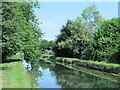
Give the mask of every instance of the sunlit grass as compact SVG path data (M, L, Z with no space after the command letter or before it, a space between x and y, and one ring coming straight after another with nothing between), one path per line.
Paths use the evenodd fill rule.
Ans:
M17 54L10 56L12 57L7 57L7 59L12 59L19 60L17 59L23 60L24 58L23 54L20 52L16 53Z
M81 61L90 62L91 63L100 64L108 66L117 66L115 67L120 66L120 64L109 63L103 62L93 61L89 60L91 61L83 60L79 60Z
M6 63L0 64L0 67L2 67L2 70L1 69L0 71L2 71L2 86L4 88L30 88L31 87L31 83L29 82L31 82L29 76L28 78L28 74L25 72L25 68L23 67L21 62L19 61L20 62L16 62Z
M53 55L44 54L43 56L44 56L48 57L43 59L46 59L44 60L51 59L49 58L54 56L54 59L59 59L66 60L64 59L72 61L77 60L78 61L92 63L97 64L101 64L107 66L112 66L116 67L120 66L120 64L110 63L105 62L101 62L89 60L83 60L76 58L72 58L60 57L56 57Z

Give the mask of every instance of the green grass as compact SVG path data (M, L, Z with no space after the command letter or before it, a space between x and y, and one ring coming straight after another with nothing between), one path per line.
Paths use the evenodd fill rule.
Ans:
M56 57L53 55L44 54L42 57L46 56L48 58L42 58L46 60L51 60L51 56L53 59L59 59L65 60L66 59L72 61L77 60L78 61L91 63L105 65L103 66L116 67L120 66L120 64L116 64L112 63L101 62L89 60L83 60L76 58L72 58L60 57ZM55 58L53 58L53 57L54 57Z
M53 60L57 58L53 55L45 54L44 54L39 58L46 60Z
M0 79L2 82L2 88L30 88L31 86L31 81L28 74L26 73L25 69L22 65L21 61L17 62L6 63L0 64L0 68L1 66L2 70L0 70L1 73L2 71L2 78L0 78Z
M80 60L80 61L91 62L89 63L101 64L107 66L112 66L116 67L120 66L120 64L109 63L103 62L91 61L84 60Z
M24 60L24 57L21 52L20 52L16 53L17 54L10 56L12 57L7 57L7 59L18 60L18 59L23 60Z
M116 67L120 66L120 64L116 64L112 63L101 62L89 60L81 60L76 58L72 58L60 57L56 57L56 59L61 59L65 60L66 59L71 61L78 60L76 61L87 62L97 64L101 64L107 66L112 66Z

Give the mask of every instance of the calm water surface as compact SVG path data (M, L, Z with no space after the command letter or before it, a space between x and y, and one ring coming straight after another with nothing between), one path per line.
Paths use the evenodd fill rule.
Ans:
M32 75L33 79L33 83L35 83L39 86L37 87L44 88L120 88L120 78L116 77L115 78L111 77L108 73L108 76L104 75L103 72L95 74L92 74L92 71L89 70L89 74L88 72L83 70L84 71L74 70L59 64L51 63L42 62L36 63L31 63L33 64L28 63L25 61L23 61L23 66L27 69L29 74Z

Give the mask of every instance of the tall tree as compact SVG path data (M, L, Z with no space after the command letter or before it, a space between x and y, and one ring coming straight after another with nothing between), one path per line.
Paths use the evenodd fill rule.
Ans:
M67 46L65 42L69 37L70 39L71 33L71 31L70 26L74 23L70 20L68 20L66 24L66 25L63 26L60 32L61 32L57 37L56 41L55 42L55 46L54 44L53 51L54 51L56 56L63 56L66 57L64 56L68 57L72 57L72 55L73 57L72 52L68 46L68 44Z
M90 60L88 59L93 60L94 60L96 51L95 48L96 50L95 45L95 40L93 39L94 37L95 32L97 28L101 23L103 20L102 21L102 16L101 16L99 11L97 9L95 5L93 3L93 5L88 7L84 9L81 15L82 15L83 20L86 25L86 34L85 32L86 41L85 39L86 43L84 47L84 50L82 52L82 59L85 59Z
M68 20L66 26L63 26L62 31L61 29L61 33L62 34L58 35L57 41L56 39L56 44L54 48L55 49L53 49L56 54L56 55L61 56L74 57L78 57L79 59L81 55L81 51L83 50L82 46L84 45L84 37L85 29L85 25L86 24L82 23L82 18L78 17L75 21L72 21Z
M38 28L38 23L33 10L33 7L39 7L39 5L38 3L22 2L3 2L2 5L2 18L3 16L2 23L2 29L3 33L2 38L2 49L3 47L2 53L3 57L11 56L12 55L20 51L24 53L25 60L26 59L32 59L34 60L39 54L40 56L40 50L38 48L39 43L42 33L40 30L39 26Z
M102 21L102 17L99 12L98 10L97 12L96 6L93 4L94 5L90 6L83 10L83 13L81 14L83 18L85 23L86 23L86 28L88 32L88 33L90 36L93 32L98 26L101 22Z
M120 63L120 59L119 56L120 58L119 52L120 54L120 25L119 27L120 19L118 18L112 18L114 19L104 21L100 27L98 29L95 35L96 45L97 49L96 47L97 55L97 59L95 60L102 61L111 62L115 62Z

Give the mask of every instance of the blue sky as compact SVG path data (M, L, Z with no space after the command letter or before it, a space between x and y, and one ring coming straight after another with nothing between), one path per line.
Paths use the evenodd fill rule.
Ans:
M34 9L35 11L35 13L37 17L36 18L40 21L38 22L43 22L41 23L43 24L39 25L43 33L44 31L45 33L43 37L45 39L50 40L54 40L56 36L60 33L60 27L61 29L62 25L65 25L66 21L69 19L73 20L77 18L79 16L81 16L82 11L87 7L93 5L94 3L97 7L97 10L101 12L100 13L104 19L110 19L116 17L118 17L118 3L116 2L41 2L40 5L41 3L41 8L39 9Z

